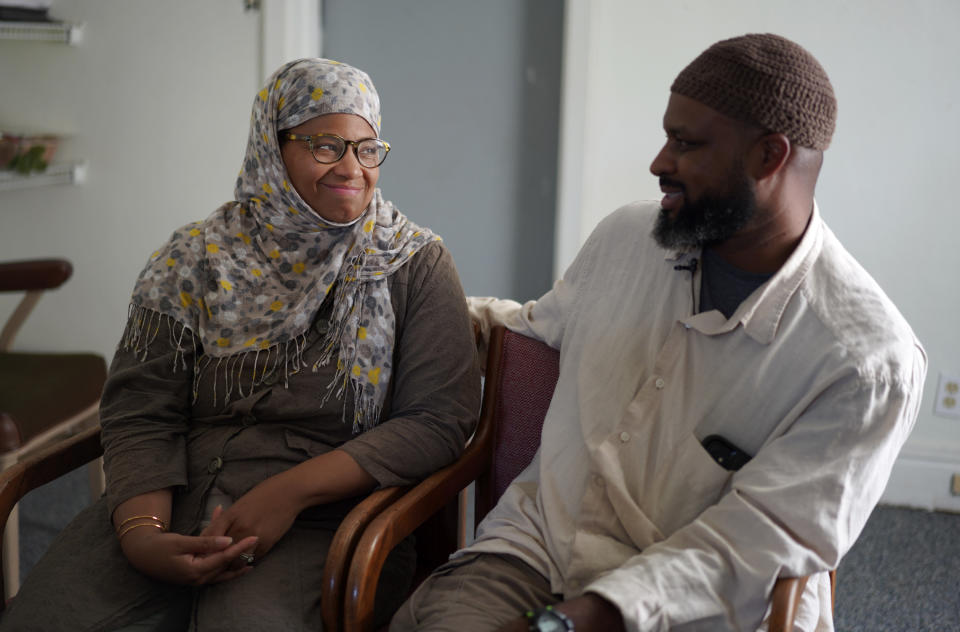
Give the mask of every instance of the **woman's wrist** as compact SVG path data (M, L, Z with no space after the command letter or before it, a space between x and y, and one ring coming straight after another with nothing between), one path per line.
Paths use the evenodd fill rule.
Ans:
M124 519L117 525L116 530L117 538L120 540L132 531L139 528L144 528L157 529L162 532L168 531L168 525L159 516L148 514L130 516Z
M137 528L131 530L118 540L121 549L128 561L140 570L145 571L147 566L146 561L146 555L157 547L151 543L155 538L165 535L166 532L155 528Z
M360 467L349 454L341 450L334 450L319 456L315 457L277 475L283 479L283 483L279 486L298 513L310 507L332 502L367 492L375 487L377 481Z
M166 531L169 527L172 505L172 493L170 489L160 489L134 496L120 503L114 510L112 516L112 521L117 534L123 529L133 524L142 523L155 523L161 525Z
M146 565L145 559L152 547L148 542L154 538L164 535L168 531L171 513L172 493L168 488L144 493L130 498L119 504L114 510L112 519L116 537L125 556L134 566L143 570Z

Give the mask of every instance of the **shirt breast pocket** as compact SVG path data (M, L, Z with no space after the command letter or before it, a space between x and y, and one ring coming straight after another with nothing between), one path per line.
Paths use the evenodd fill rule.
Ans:
M716 504L729 487L733 472L720 465L694 434L690 433L661 461L662 466L655 476L649 498L652 502L649 514L662 533L669 534L692 521L710 506Z

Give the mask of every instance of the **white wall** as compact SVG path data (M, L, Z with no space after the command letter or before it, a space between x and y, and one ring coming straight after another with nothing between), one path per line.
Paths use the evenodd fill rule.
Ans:
M960 72L956 71L960 53L960 4L954 0L925 0L911 4L893 0L808 0L802 3L785 0L688 0L671 3L630 0L568 0L567 48L563 111L556 274L561 272L599 219L629 200L660 198L659 187L647 169L664 138L661 122L672 78L699 53L717 40L749 32L775 32L800 42L822 62L834 85L839 105L838 129L826 156L817 196L825 220L898 305L927 349L930 367L923 407L916 427L895 470L885 501L897 503L960 510L960 498L948 496L949 472L960 472L960 421L933 417L933 397L938 371L960 374L960 218L951 184L960 172ZM615 146L620 157L624 142L635 144L634 160L610 161L607 148Z
M0 129L48 130L69 135L58 157L86 161L88 178L83 185L0 192L0 260L54 256L68 257L76 267L73 278L62 288L45 296L15 342L16 349L60 349L97 351L111 357L122 330L133 282L148 256L180 225L203 218L231 197L245 149L251 105L262 80L285 57L304 53L276 34L289 28L289 7L312 9L313 37L298 35L295 41L319 49L317 0L266 0L265 12L245 11L241 0L168 1L136 0L54 0L51 16L84 24L83 42L77 47L35 42L0 41ZM0 302L0 317L5 317L15 302L7 295Z

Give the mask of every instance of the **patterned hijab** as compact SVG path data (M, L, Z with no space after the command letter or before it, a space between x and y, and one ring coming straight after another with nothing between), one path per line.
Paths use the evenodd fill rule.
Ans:
M326 59L304 59L288 63L275 72L255 98L246 155L235 189L235 200L224 204L205 220L182 227L149 259L134 288L124 346L145 356L158 331L159 318L169 318L182 326L172 341L178 352L174 361L183 365L183 335L187 329L198 337L203 351L195 354L194 395L196 399L200 374L213 368L214 400L219 386L226 399L236 387L242 395L277 370L285 377L304 368L303 354L308 331L327 294L334 292L331 318L314 371L337 356L335 377L320 397L341 396L350 383L354 396L354 433L377 424L391 374L395 321L386 278L409 261L420 248L439 237L413 224L376 190L373 199L357 221L342 226L322 219L289 183L276 133L326 113L351 113L363 117L379 136L381 119L378 95L366 72Z

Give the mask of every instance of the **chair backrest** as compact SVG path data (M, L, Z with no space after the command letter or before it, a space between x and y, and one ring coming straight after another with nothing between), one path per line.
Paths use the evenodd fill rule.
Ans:
M487 366L485 389L493 389L494 395L492 411L494 419L494 432L490 470L485 480L478 480L477 488L476 521L481 520L497 501L512 481L531 461L539 446L543 422L555 389L559 371L559 352L543 343L512 331L496 329L491 337L490 350Z
M24 296L0 331L0 351L7 351L12 345L13 340L20 327L38 301L44 290L56 288L63 284L72 274L72 265L66 259L40 259L36 260L13 261L0 263L0 292L25 292Z

